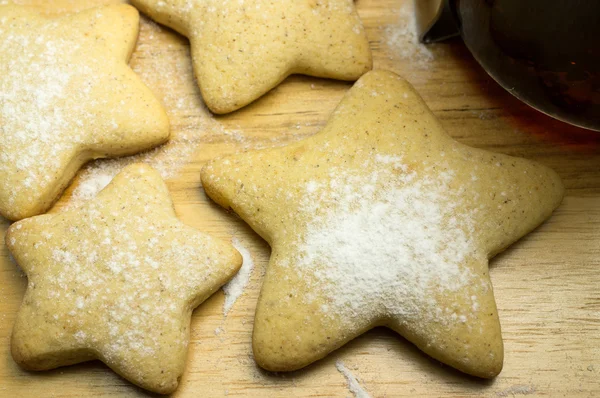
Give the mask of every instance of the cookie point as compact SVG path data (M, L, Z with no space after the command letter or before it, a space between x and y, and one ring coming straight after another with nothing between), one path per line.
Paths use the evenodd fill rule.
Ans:
M492 359L486 364L478 364L477 370L468 373L472 374L478 377L486 379L492 379L499 375L503 368L503 355L498 358Z
M394 72L388 70L380 69L375 69L369 71L362 76L359 80L375 79L378 80L394 79L399 81L406 82L406 79L400 75Z
M34 346L27 341L23 336L19 336L17 332L13 330L13 334L11 338L11 356L20 368L30 371L36 371L47 370L53 366L47 366L47 364L52 361L36 354Z
M182 376L180 375L176 378L175 378L161 382L160 384L154 385L149 385L141 386L144 388L155 393L163 395L167 395L171 394L175 392L179 386L180 381Z
M5 240L4 238L5 243L9 250L13 248L15 243L16 243L14 235L18 233L16 232L23 226L19 223L21 222L17 222L10 225L5 234Z
M115 4L109 7L115 8L113 9L118 10L124 14L129 14L126 16L133 18L139 19L139 12L136 8L129 4L122 3L120 4Z
M27 370L35 370L28 366L28 362L26 361L26 357L24 353L25 350L20 341L13 336L11 339L11 354L13 359L17 364L20 367Z
M157 171L151 166L145 163L135 163L125 167L117 176L120 174L125 175L132 177L144 176L148 177L153 176L151 177L156 177L162 179Z
M504 355L503 343L499 335L499 339L491 343L488 351L483 351L478 355L473 356L466 360L453 363L452 358L447 358L445 362L459 370L474 376L485 379L491 379L499 375L503 369Z

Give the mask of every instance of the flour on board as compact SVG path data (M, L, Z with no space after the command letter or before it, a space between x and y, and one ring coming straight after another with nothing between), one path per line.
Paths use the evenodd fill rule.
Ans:
M242 294L250 279L252 271L254 267L254 262L248 249L242 245L241 241L236 236L232 240L233 246L239 251L243 259L243 263L241 268L238 272L228 283L223 286L223 291L225 295L225 301L223 307L223 312L226 316L233 306L235 302Z
M362 388L358 380L344 364L341 360L337 360L335 364L338 371L346 378L350 392L352 392L355 398L371 398L368 392Z
M396 23L383 27L384 33L384 43L387 45L391 58L397 58L409 62L414 66L420 69L430 69L430 63L434 58L433 52L425 45L419 42L416 26L413 0L404 0L401 4L400 8L397 13L398 19Z
M130 63L132 68L161 101L166 110L171 122L171 136L166 144L144 153L117 159L103 159L92 162L84 167L79 175L79 183L74 189L71 201L75 203L81 202L94 196L93 187L101 188L101 184L91 182L114 176L128 164L139 162L147 163L157 170L165 180L176 177L181 168L191 161L207 135L222 135L233 140L244 140L237 132L228 131L218 122L203 104L200 93L195 85L186 43L172 42L166 44L159 39L169 33L153 22L142 18L140 28L140 37L137 50L134 54ZM151 50L151 56L143 55Z
M506 389L498 392L496 392L496 396L501 397L513 397L517 395L527 395L536 393L536 388L531 385L514 385Z
M99 169L98 172L92 175L85 179L79 184L77 186L72 195L74 197L78 200L88 200L94 198L98 192L105 188L110 182L113 178L113 174L111 172L103 173Z
M131 62L132 68L161 101L171 121L171 136L166 144L144 153L117 159L102 159L89 163L80 171L78 182L66 207L79 204L92 197L102 188L101 181L114 176L126 165L137 162L144 162L154 167L165 180L174 179L184 166L191 161L204 142L209 142L217 136L226 141L235 143L243 150L281 146L305 137L302 133L290 136L274 137L267 141L249 141L240 129L227 129L212 115L203 102L199 91L194 81L192 66L189 60L189 51L187 42L163 41L165 35L172 35L152 21L142 17L140 25L140 37L137 50L133 55ZM146 56L150 51L152 56Z

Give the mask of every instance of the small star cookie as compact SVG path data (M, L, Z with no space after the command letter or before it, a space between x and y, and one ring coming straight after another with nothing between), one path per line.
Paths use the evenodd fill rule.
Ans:
M157 172L142 163L126 167L95 199L75 210L25 219L12 225L6 234L6 244L17 262L28 276L28 287L14 326L12 337L12 356L18 364L28 370L45 370L98 358L126 379L150 391L167 394L176 389L184 370L192 310L228 281L241 268L241 256L230 244L219 241L180 222L176 217L167 188Z
M234 111L252 102L276 86L290 74L302 74L344 80L355 80L370 69L372 64L369 44L352 0L132 0L133 4L156 21L172 28L190 39L192 57L196 76L204 101L210 110L220 114Z
M223 207L232 209L273 247L255 316L253 346L255 359L261 367L276 371L290 371L306 366L377 325L392 328L433 357L464 372L481 377L494 377L503 367L503 346L499 321L488 270L488 260L540 224L561 202L564 188L555 172L535 162L467 147L450 138L410 84L392 72L376 71L364 75L348 92L321 133L285 147L245 153L210 162L202 171L202 182L208 195Z
M166 141L169 135L169 125L167 116L160 103L127 64L136 42L139 28L139 13L129 5L117 5L91 9L79 13L51 18L41 15L35 8L15 5L0 5L0 214L13 221L45 212L59 196L80 167L89 160L103 157L127 155L149 149Z

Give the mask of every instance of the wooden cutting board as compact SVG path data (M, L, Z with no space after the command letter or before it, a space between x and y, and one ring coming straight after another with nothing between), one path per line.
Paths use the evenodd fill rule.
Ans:
M303 370L283 375L264 372L253 363L251 345L253 315L270 248L237 217L224 212L204 196L199 180L199 170L208 159L238 151L284 144L317 133L351 84L296 75L250 106L227 116L213 117L204 108L191 71L188 46L186 39L145 19L131 64L164 103L172 120L173 138L169 145L142 157L166 175L178 215L188 224L225 239L233 238L250 252L255 267L249 284L226 317L223 313L224 296L220 290L194 312L187 370L175 397L252 396L288 397L292 396L335 397L352 396L347 380L334 366L339 359L372 397L425 396L474 396L507 397L519 395L565 396L600 396L600 134L565 125L536 112L504 91L480 67L458 39L426 48L417 44L408 23L412 7L410 0L357 0L356 4L370 40L376 68L390 69L406 77L419 91L450 134L467 145L536 160L555 169L562 177L568 191L563 204L546 223L491 261L491 273L505 340L505 369L495 380L485 381L469 377L432 360L402 338L385 329L372 330L321 361ZM12 360L9 347L11 329L26 286L26 278L12 261L3 243L0 247L0 397L144 396L148 394L128 383L97 361L40 373L23 372ZM89 197L129 160L95 163L81 173L52 211L59 211ZM64 12L114 0L22 0L18 3L38 3L52 12ZM0 219L1 238L9 223Z

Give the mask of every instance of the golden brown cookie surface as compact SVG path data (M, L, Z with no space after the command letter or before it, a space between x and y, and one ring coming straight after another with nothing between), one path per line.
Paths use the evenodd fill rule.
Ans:
M136 43L139 26L139 14L132 6L118 5L90 9L80 13L51 18L39 14L36 8L4 4L0 9L0 215L15 221L47 211L84 162L97 158L127 155L159 145L168 139L169 127L167 116L159 102L126 63Z
M98 358L125 378L142 387L155 392L170 393L176 389L184 369L188 343L191 311L235 274L241 265L241 257L231 245L217 240L181 223L176 216L166 187L157 172L148 166L136 164L126 168L94 199L77 209L58 214L37 216L13 224L7 232L6 243L15 259L28 276L28 287L13 330L12 353L16 362L26 369L45 370Z
M290 74L301 74L345 80L356 80L364 73L371 69L371 56L368 41L352 0L244 0L132 0L134 5L157 21L174 29L190 39L194 69L205 103L214 113L228 113L240 108L255 100L276 86Z
M488 271L488 259L539 225L561 203L563 187L555 172L534 162L467 147L450 138L408 82L391 72L373 71L362 77L340 103L324 130L312 137L285 147L245 153L213 161L203 169L202 181L208 195L221 205L234 210L272 245L272 254L256 312L253 344L255 359L263 368L279 371L294 370L314 362L374 326L384 325L397 331L428 354L469 374L491 378L500 372L504 360L500 326Z

